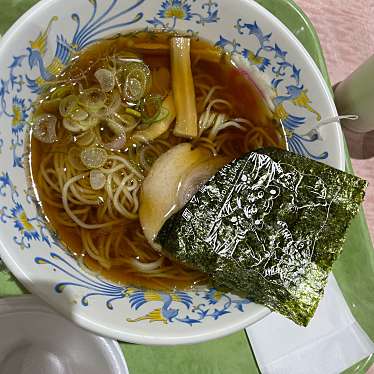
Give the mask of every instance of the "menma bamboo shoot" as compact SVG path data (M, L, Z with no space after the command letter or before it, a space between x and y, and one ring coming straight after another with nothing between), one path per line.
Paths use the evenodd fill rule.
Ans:
M174 100L176 112L176 124L174 130L174 135L189 138L198 136L197 116L194 85L191 67L190 50L190 39L185 37L175 37L171 39L171 56L172 84Z

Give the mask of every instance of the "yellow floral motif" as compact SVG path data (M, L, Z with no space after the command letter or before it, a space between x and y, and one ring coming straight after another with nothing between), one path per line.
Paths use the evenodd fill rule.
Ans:
M217 302L218 301L222 298L222 292L220 291L216 291L215 294L215 296L214 296Z
M20 107L16 105L13 105L13 113L12 124L13 126L18 125L22 120L23 122L23 115Z
M288 113L287 112L282 104L278 104L280 105L277 105L274 111L274 115L277 120L283 120L287 118L288 117Z
M138 322L143 320L147 320L150 322L161 322L165 324L169 323L168 322L162 315L161 310L161 308L156 308L158 309L155 309L146 315L133 319L128 318L127 321L130 322Z
M144 292L144 299L148 301L158 301L162 300L159 293L152 291L148 291Z
M33 93L39 93L41 87L48 81L59 75L70 60L73 54L73 52L69 43L63 36L59 35L57 37L57 44L55 47L54 56L51 62L47 66L45 59L48 46L48 36L53 22L58 20L58 16L52 17L44 31L40 32L39 36L34 41L30 41L30 48L28 48L29 55L28 60L31 68L39 69L39 76L34 79L27 78L27 84Z
M46 81L41 77L39 77L35 80L36 82L39 86L40 87L44 85Z
M47 27L45 31L40 33L38 37L34 41L30 41L30 45L32 49L37 50L39 50L41 55L42 55L43 57L46 52L47 48L47 40L49 31L51 26L53 22L58 20L58 16L54 16L49 22Z
M284 133L287 139L288 139L292 138L294 134L293 133L293 132L285 128L284 129Z
M171 7L166 10L165 11L165 18L171 18L175 17L179 19L184 19L186 15L183 9L177 6L172 6L174 7Z
M162 307L155 308L149 312L145 315L134 319L128 318L127 321L130 322L137 322L147 320L150 322L155 322L157 321L166 324L173 321L173 320L178 314L178 309L173 308L172 305L173 302L179 303L180 302L187 306L190 305L191 301L189 297L185 294L183 292L169 293L150 291L140 291L139 290L130 293L129 296L131 303L132 307L136 309L146 303L151 302L162 302Z
M26 212L22 212L19 216L19 220L22 224L24 228L24 230L29 231L35 230L32 224L30 224L30 223L25 213Z
M317 118L317 122L321 120L321 115L313 108L312 108L310 104L311 102L307 94L308 91L307 90L303 90L296 98L292 99L292 103L297 106L302 107L303 107L309 111L310 112L315 114Z
M256 65L260 65L262 63L263 59L264 58L260 56L256 56L252 51L249 51L248 54L248 58L252 63Z
M64 68L64 64L59 59L55 57L52 61L48 68L48 70L51 74L56 75L58 75Z

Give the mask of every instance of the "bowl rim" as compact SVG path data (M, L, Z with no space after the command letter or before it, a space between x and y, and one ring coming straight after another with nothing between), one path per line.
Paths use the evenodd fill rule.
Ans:
M6 265L18 280L32 293L38 296L46 302L52 309L68 318L81 327L100 335L132 343L151 345L169 345L190 344L202 342L225 336L238 331L262 319L272 312L266 307L258 304L258 310L246 317L244 316L229 324L229 326L217 326L203 333L196 331L189 330L184 336L164 336L160 334L154 336L152 333L142 334L140 328L138 333L126 332L125 329L117 329L96 323L94 319L89 319L85 317L78 311L72 312L71 308L66 302L64 307L57 306L51 299L48 293L36 284L16 262L2 240L0 235L0 249L1 257ZM314 71L320 87L324 93L330 110L333 115L337 117L337 112L331 92L318 67L313 59L302 44L290 30L274 15L254 0L251 1L246 1L246 6L255 8L259 15L269 20L273 26L274 24L282 30L286 35L291 44L295 45L302 55L307 65ZM42 9L61 1L59 0L41 0L20 17L7 31L0 40L0 56L8 47L8 45L14 36L20 32L24 25L31 18ZM338 167L341 171L345 169L345 157L343 133L340 126L337 126L338 134L335 140L338 151ZM238 2L236 6L241 7L243 2Z

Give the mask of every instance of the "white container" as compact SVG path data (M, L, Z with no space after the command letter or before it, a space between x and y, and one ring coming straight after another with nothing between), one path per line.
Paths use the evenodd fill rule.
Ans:
M335 88L335 102L339 115L357 114L359 117L357 121L341 120L343 126L355 132L365 133L374 130L374 55L360 66L346 79L338 84Z
M16 297L0 299L0 374L105 374L128 374L128 370L119 344L115 341L98 336L80 328L68 320L56 313L35 296L21 296Z

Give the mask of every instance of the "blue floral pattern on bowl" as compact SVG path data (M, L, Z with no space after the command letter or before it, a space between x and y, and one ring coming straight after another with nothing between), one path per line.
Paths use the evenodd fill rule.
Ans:
M33 257L33 263L42 271L51 270L62 275L53 287L55 294L62 294L72 289L81 290L75 302L85 309L90 308L91 301L104 303L107 310L113 311L125 302L132 312L125 320L131 324L147 321L165 325L198 326L204 321L224 320L228 315L243 314L254 304L247 299L210 289L191 291L160 292L140 289L135 287L114 284L86 271L66 252L54 233L50 231L35 207L32 191L24 188L25 184L16 186L25 161L25 138L32 110L30 97L35 98L44 83L58 75L77 53L94 42L125 29L145 29L180 30L196 35L203 34L204 28L218 26L225 15L221 11L221 3L208 0L164 0L157 3L144 0L123 1L117 0L87 0L86 10L71 12L69 19L73 33L57 33L53 42L51 35L58 28L59 16L53 15L45 20L42 30L29 37L33 40L23 47L22 52L15 54L7 61L7 74L0 77L0 118L10 124L9 136L5 136L6 128L0 128L0 155L9 152L11 161L0 175L0 224L8 230L16 247ZM316 153L313 144L320 141L316 136L309 137L298 133L299 128L304 128L308 114L317 122L321 117L314 106L302 77L302 70L288 56L288 51L274 40L272 32L261 27L261 22L251 19L249 13L247 18L237 18L226 35L219 29L216 34L215 44L230 52L240 54L259 70L268 74L276 95L274 102L276 116L282 123L286 131L290 150L318 160L329 158L328 150ZM44 245L45 255L33 254L33 244ZM148 6L154 10L153 14L149 13Z
M131 6L118 12L114 12L114 8L118 0L112 0L111 4L102 14L98 15L98 5L96 1L90 1L93 7L91 16L88 22L82 26L80 16L75 13L70 16L76 24L76 30L73 37L69 42L64 35L57 35L54 57L47 63L45 59L48 35L53 23L59 20L57 16L52 17L44 31L31 41L24 54L13 56L13 60L9 66L9 76L5 79L0 79L0 114L12 118L12 146L14 167L22 167L22 150L24 146L22 135L31 110L31 103L20 97L25 85L33 93L39 93L42 85L47 81L52 79L61 72L75 54L100 39L100 35L109 30L114 31L135 24L143 18L143 13L139 12L128 20L122 18L142 4L145 0L140 0ZM286 131L290 150L317 159L326 159L329 153L325 151L320 154L315 154L308 150L308 143L318 141L318 135L304 136L298 134L294 131L305 124L306 117L293 114L286 110L284 103L288 102L297 107L301 107L316 115L316 121L320 120L320 115L311 105L307 90L301 80L301 70L286 59L287 52L271 41L272 33L264 33L256 21L252 23L245 23L240 17L235 26L239 35L245 34L258 40L258 49L253 51L241 46L236 40L228 40L222 34L216 44L233 53L240 53L261 71L269 74L272 78L272 85L278 96L274 99L276 117L281 121ZM212 1L204 2L199 9L193 10L190 2L181 0L164 0L155 18L145 21L152 27L167 30L174 30L179 26L177 21L190 21L203 26L209 23L219 22L218 3ZM18 70L24 69L24 64L28 65L31 74L19 74ZM11 98L11 105L7 104L6 98ZM289 79L293 80L295 84L289 85ZM112 25L113 20L122 20ZM283 82L287 82L286 86L282 88ZM0 144L4 144L2 138Z
M178 25L178 20L184 20L186 21L195 20L196 24L204 25L207 23L217 22L219 20L218 13L218 3L211 1L204 2L197 11L193 11L190 2L182 0L166 0L161 3L161 7L156 16L152 19L146 21L155 28L161 28L164 30L171 31L176 29Z
M106 298L106 305L109 310L114 308L114 301L127 298L133 310L141 310L142 305L152 302L156 302L160 305L146 314L135 318L127 318L127 322L137 322L145 320L152 322L161 322L165 324L172 322L181 322L191 326L197 323L201 323L204 318L212 318L216 320L220 317L231 312L233 308L243 312L244 306L250 303L250 300L241 298L220 292L213 288L206 290L198 291L194 291L194 300L191 294L183 291L165 292L160 291L144 290L134 287L125 287L113 284L104 280L98 276L93 277L88 275L72 261L52 252L50 255L50 259L45 257L36 257L35 262L40 265L46 265L51 266L56 270L60 271L68 277L68 281L60 282L55 285L55 291L61 294L66 287L82 287L90 291L79 300L83 306L89 306L89 299L96 296L100 296ZM184 306L183 311L180 306ZM200 302L196 303L197 298Z

